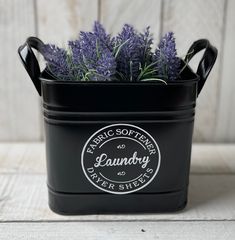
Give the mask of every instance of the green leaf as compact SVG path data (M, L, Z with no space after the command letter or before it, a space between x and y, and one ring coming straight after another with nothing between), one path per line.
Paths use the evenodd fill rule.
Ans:
M149 78L145 79L140 80L144 82L151 81L158 81L163 82L166 86L167 84L167 82L161 79L157 78Z
M128 38L126 41L121 44L117 46L114 47L117 47L117 51L116 49L114 50L115 54L116 55L114 55L116 59L121 49L129 40Z

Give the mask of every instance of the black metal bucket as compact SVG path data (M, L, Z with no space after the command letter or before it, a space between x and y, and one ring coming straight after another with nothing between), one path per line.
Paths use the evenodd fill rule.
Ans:
M167 84L144 82L119 83L115 82L87 82L54 80L44 71L40 72L39 66L31 47L37 49L42 43L39 39L31 37L18 49L21 59L38 92L42 96L45 125L46 154L47 162L47 180L49 192L49 205L52 210L61 214L119 213L156 212L178 211L186 206L189 177L192 137L196 100L213 66L217 56L217 51L206 39L195 41L189 50L191 54L186 57L188 62L198 51L205 50L196 74L187 66L181 74L181 79Z

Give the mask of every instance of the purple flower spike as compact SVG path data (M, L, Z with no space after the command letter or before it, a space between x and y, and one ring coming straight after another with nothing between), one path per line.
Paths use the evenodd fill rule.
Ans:
M107 49L108 50L104 50L99 60L98 60L96 69L98 74L104 77L100 80L111 80L110 77L114 75L116 72L116 63L115 58L114 58L112 53Z
M81 46L79 40L74 40L76 41L70 41L68 42L68 46L70 47L72 54L72 60L73 64L80 64L82 60Z
M95 63L97 62L99 55L98 55L100 51L101 50L97 49L99 46L99 42L95 34L90 32L85 32L81 31L80 34L80 40L81 52L83 56L83 60L86 65L89 69L95 67Z
M46 61L47 61L47 65L48 69L52 72L52 74L59 78L65 79L63 78L69 78L70 72L69 73L69 68L67 60L68 56L66 50L60 48L52 44L44 44L41 50Z
M93 31L96 37L100 40L100 44L106 47L111 51L113 50L114 44L114 38L111 38L111 35L106 33L105 29L104 28L101 23L100 23L97 21L95 21L93 29Z
M109 38L107 34L106 36L104 30L97 22L96 28L94 33L90 32L80 32L80 38L74 42L69 43L72 50L74 62L76 58L83 72L83 76L87 75L87 79L95 81L101 81L105 80L109 81L112 75L114 75L116 71L116 64L115 59L112 53L104 42L104 41L108 41L105 43L109 43ZM76 66L76 61L75 64Z
M74 40L76 41L70 41L69 40L68 45L71 51L71 57L70 66L74 81L75 80L81 80L81 79L83 75L84 70L83 69L84 64L83 62L83 58L82 54L81 47L79 40Z
M152 54L151 50L152 50L153 38L151 33L150 32L150 26L148 26L142 35L142 33L140 33L142 48L143 54L142 52L143 56L143 60L142 64L148 64L151 60Z
M140 65L143 65L148 57L150 56L151 49L152 39L149 32L149 26L146 30L144 34L139 34L131 25L125 24L123 28L121 33L117 36L116 40L119 45L123 44L117 57L117 71L121 73L121 74L125 76L127 81L136 81L137 78L140 72Z
M156 65L158 70L158 75L162 76L167 79L171 80L175 80L177 78L179 71L180 64L181 62L179 58L177 57L175 40L173 32L168 32L161 40L158 46L158 49L156 49L154 59L156 61L158 61Z
M138 75L139 68L140 54L139 49L140 51L140 40L134 29L131 25L125 24L123 28L121 33L117 36L117 43L120 45L124 44L121 48L119 53L117 56L117 68L118 72L119 72L125 76L127 81L133 81Z

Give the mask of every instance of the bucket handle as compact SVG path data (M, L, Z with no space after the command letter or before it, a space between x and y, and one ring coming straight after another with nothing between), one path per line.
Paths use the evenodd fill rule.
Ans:
M41 84L39 78L41 73L39 64L32 49L33 48L40 52L41 46L43 46L43 42L39 39L35 37L30 37L28 38L27 38L26 42L18 48L18 53L23 64L35 87L39 95L41 96Z
M185 61L188 63L193 57L195 55L202 50L206 49L199 63L197 70L197 75L199 75L200 79L198 83L197 95L199 95L202 89L211 70L216 60L218 52L216 48L210 44L210 42L206 39L201 39L194 42L189 49L187 54L185 58Z

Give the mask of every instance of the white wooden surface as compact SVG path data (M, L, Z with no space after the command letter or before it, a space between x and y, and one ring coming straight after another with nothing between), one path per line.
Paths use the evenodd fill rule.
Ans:
M17 48L29 35L37 35L46 42L56 43L63 46L69 38L75 38L80 30L90 30L94 20L99 19L111 32L116 33L120 30L122 24L126 22L133 24L140 30L146 26L151 25L156 40L167 31L171 30L175 32L177 40L178 51L180 55L184 55L192 42L202 37L207 38L218 48L219 54L217 62L199 98L195 125L194 140L198 142L202 141L213 142L227 141L231 142L235 141L234 112L235 108L233 70L235 49L234 38L235 14L235 5L233 0L197 0L193 1L181 0L174 1L170 0L111 0L62 0L58 1L54 0L49 1L43 0L24 0L20 1L12 0L6 1L0 0L0 40L1 44L0 67L1 74L0 83L0 141L39 140L43 138L43 131L41 118L40 101L34 88L20 62L16 53ZM200 58L196 58L192 65L196 67Z
M98 17L98 0L85 0L87 1L79 0L60 0L59 5L57 0L38 0L36 7L37 14L38 34L44 42L50 42L55 43L61 45L66 45L68 40L76 38L81 30L91 30L93 23Z
M20 44L24 42L28 36L36 34L35 27L34 2L30 0L10 0L6 1L0 0L0 47L1 51L0 56L0 140L16 141L23 140L40 140L41 137L40 110L39 98L32 83L23 67L17 54L17 50Z
M159 39L161 28L161 0L148 0L148 8L144 9L146 2L142 0L128 0L130 1L122 0L111 0L113 1L106 0L102 0L100 7L100 20L105 27L106 27L107 31L113 34L118 34L121 30L122 26L126 23L130 23L134 25L139 31L143 31L148 25L151 26L151 30L154 34L155 38Z
M153 222L122 222L116 223L107 221L109 222L72 222L66 223L62 222L50 223L13 223L3 224L0 234L0 239L15 239L20 240L24 239L37 240L43 240L47 239L52 240L65 240L63 239L76 240L81 239L92 240L97 239L102 240L106 239L111 240L121 240L125 239L132 240L141 240L146 239L150 240L154 239L169 240L174 240L178 239L183 240L233 240L235 235L235 222L167 222L163 221Z
M141 214L133 215L129 214L105 215L61 216L50 211L47 204L47 194L45 168L44 144L40 143L1 143L0 149L0 239L8 240L21 239L114 239L185 239L189 240L194 239L214 239L233 240L235 236L235 144L225 145L200 145L202 144L193 145L192 158L192 165L190 178L189 195L189 203L185 210L177 213L161 214Z
M216 139L223 141L229 140L230 141L234 140L235 128L235 94L234 96L235 88L235 81L232 80L234 74L233 70L234 68L234 64L233 60L235 55L235 46L234 42L235 38L235 19L234 15L235 7L235 1L229 0L227 4L227 12L225 20L224 36L223 51L223 55L221 60L222 68L221 66L220 84L219 86L221 87L220 96L219 106L216 121L217 119L216 132Z
M214 138L216 119L217 105L219 101L218 96L220 81L220 64L223 39L224 10L225 0L197 0L193 1L183 0L175 1L167 0L163 2L163 33L172 30L175 32L179 55L184 55L187 51L191 43L196 40L202 38L208 38L219 50L219 56L211 74L198 99L198 103L197 110L194 133L194 139L202 141L212 141ZM198 65L199 59L193 64L195 70Z

